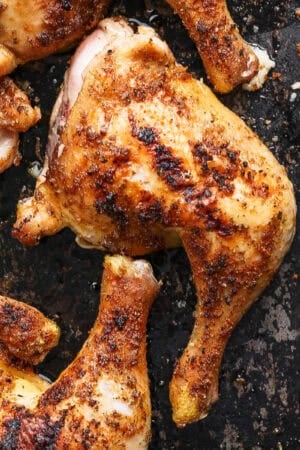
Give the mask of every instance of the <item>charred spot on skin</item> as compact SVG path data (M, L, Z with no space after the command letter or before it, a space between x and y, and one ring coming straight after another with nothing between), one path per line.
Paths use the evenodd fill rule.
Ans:
M270 195L269 187L266 183L262 183L261 185L255 187L255 186L253 187L252 192L253 194L259 196L257 197L266 198Z
M95 202L95 207L98 214L102 214L102 213L106 214L116 220L119 224L123 224L125 225L127 223L125 211L117 205L117 195L113 192L109 192L105 194L105 198L103 199L97 199Z
M45 32L42 32L37 38L37 39L41 46L46 47L50 45L51 41L51 39L49 33Z
M10 304L6 303L3 308L3 310L5 317L5 323L10 324L18 322L22 317L22 315L21 311L18 310L20 309L11 306Z
M217 273L224 269L228 264L228 260L227 255L224 255L220 254L215 262L206 262L205 265L206 270L209 276Z
M153 150L155 157L155 161L158 174L160 176L174 189L179 188L188 184L189 184L190 174L184 170L182 162L179 158L176 158L166 146L162 144L154 144Z
M46 414L45 416L36 418L30 416L29 420L27 419L22 423L22 427L21 432L25 434L26 432L26 437L31 433L31 441L35 448L39 449L45 449L56 448L58 436L64 424L67 411L63 411L59 419L55 422L51 422L50 417ZM36 433L36 429L39 431Z
M164 214L163 208L160 202L158 200L153 203L154 204L146 205L142 204L140 211L138 213L139 220L143 223L151 222L152 223L161 222L163 217L163 212Z
M63 10L68 11L70 11L72 6L71 5L71 0L61 0L61 3Z
M220 236L225 237L229 237L235 234L233 233L238 231L238 227L234 224L227 223L219 218L214 217L212 214L209 214L207 219L206 222L206 230L209 231L213 231L217 232Z
M216 170L214 169L212 173L213 178L221 190L226 193L229 194L233 193L234 189L234 185L228 181L228 176L222 174Z
M196 143L198 144L195 144L192 150L193 154L200 163L203 172L206 173L208 172L208 161L212 161L213 159L211 155L210 155L208 151L201 143Z
M156 134L153 128L147 127L141 127L139 128L133 127L132 131L132 135L137 138L142 142L146 144L147 145L153 144L156 140Z
M208 29L204 23L199 20L196 27L198 32L202 34L207 33L208 31Z
M20 432L21 422L19 418L15 418L10 420L5 420L4 419L3 424L7 431L2 439L0 443L0 447L1 449L10 450L17 448L17 443L19 432Z
M235 152L231 150L227 150L226 154L227 154L228 157L232 163L236 162L236 154Z
M193 202L195 206L197 214L201 217L206 217L208 208L212 208L216 201L216 197L213 193L208 187L206 188L202 187L198 188L193 186L189 186L183 193L185 201L189 203Z
M118 316L114 317L114 322L118 329L119 330L121 331L124 327L128 319L128 316L126 314L122 314L120 315L116 315Z
M117 171L113 168L108 168L104 173L100 174L100 176L96 178L95 183L95 188L98 189L102 189L108 184L112 184L114 180L115 171Z

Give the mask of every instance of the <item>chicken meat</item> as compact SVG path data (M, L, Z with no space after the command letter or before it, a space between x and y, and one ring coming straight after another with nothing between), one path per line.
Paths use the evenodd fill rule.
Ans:
M0 2L0 76L8 74L18 65L32 60L36 60L47 56L55 52L65 50L81 39L86 32L97 25L98 21L102 18L110 0L50 0L46 1L26 0L5 0Z
M52 385L40 386L37 379L37 387L42 391L39 396L34 396L34 404L22 408L16 406L27 400L14 401L14 391L7 389L4 394L10 401L7 406L2 398L2 415L0 425L0 448L13 448L17 450L26 450L50 448L74 450L94 449L109 450L132 450L147 449L151 434L151 406L146 361L146 327L149 310L160 285L154 277L150 264L142 260L133 261L125 256L106 257L101 288L101 301L98 317L81 351L75 359ZM21 384L28 374L20 369L12 373L13 379ZM25 390L22 395L29 395Z
M51 320L45 317L41 312L25 303L17 301L8 297L0 296L0 386L1 390L0 401L0 438L2 442L0 448L4 449L13 448L6 440L2 440L3 423L7 418L7 414L16 415L25 408L30 408L35 407L40 396L49 387L49 383L35 372L33 366L41 362L52 348L57 345L60 335L60 331L57 325ZM17 431L13 424L18 422L10 422L10 438L17 434Z
M247 44L241 36L236 25L233 21L228 10L225 0L167 0L181 18L191 37L194 41L200 55L209 79L215 90L221 93L228 93L238 85L249 81L257 74L259 67L259 62L257 57L251 46Z
M19 202L13 235L26 245L35 245L44 236L51 235L68 226L73 230L80 245L128 255L142 255L161 249L183 245L190 259L198 296L194 329L188 345L177 364L170 388L174 420L180 426L205 417L218 394L218 374L226 342L238 321L267 285L278 268L293 239L295 227L295 200L292 186L284 169L260 140L239 117L222 105L204 83L193 78L174 58L168 47L151 28L142 26L135 31L121 19L108 19L77 49L52 115L45 167L38 180L34 196Z
M0 173L2 172L13 164L17 165L20 160L20 155L18 151L19 141L19 132L26 132L31 126L35 125L40 118L40 111L38 107L31 108L29 100L24 92L16 86L16 85L9 77L0 78Z
M17 65L32 60L40 59L52 53L66 49L80 39L86 31L96 26L97 22L102 18L112 0L80 0L76 2L56 0L51 0L47 2L38 2L31 0L11 0L1 2L0 7L0 76L10 73ZM239 84L251 80L256 74L258 70L258 60L251 48L242 38L228 11L225 0L167 0L181 18L191 37L195 42L211 83L217 91L224 93L230 91Z
M37 364L41 362L49 351L58 344L60 333L58 326L51 320L47 318L35 308L27 304L4 296L0 296L0 340L7 348L12 355L31 364Z

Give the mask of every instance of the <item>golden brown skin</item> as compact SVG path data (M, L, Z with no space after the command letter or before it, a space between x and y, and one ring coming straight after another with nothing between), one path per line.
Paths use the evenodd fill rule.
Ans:
M1 448L5 449L12 448L13 438L17 433L17 429L13 427L18 424L18 416L28 408L34 408L41 395L49 386L48 382L34 372L33 366L43 360L46 355L58 342L60 331L56 324L44 316L41 312L26 304L7 297L0 296L0 438L2 442ZM10 416L10 443L2 438L4 432L7 436L7 426L2 425Z
M28 61L42 58L50 54L67 48L77 41L103 17L112 0L47 0L5 0L0 3L0 76L10 73L17 65ZM251 80L258 70L258 61L254 53L246 42L242 38L228 11L225 0L167 0L181 18L191 37L195 42L211 83L216 90L222 93L229 92L239 84Z
M225 0L168 0L168 2L174 9L181 18L191 37L194 41L196 45L204 65L207 75L215 90L221 93L228 93L238 85L246 82L252 79L258 71L259 66L257 57L250 47L243 39L239 33L237 26L233 21L227 8Z
M18 64L22 64L28 61L39 59L58 51L65 50L79 40L88 30L92 29L103 16L107 6L111 2L108 0L2 0L0 4L0 76L10 73Z
M34 196L19 203L13 234L24 244L35 245L42 236L54 234L67 225L75 232L79 243L108 251L136 255L183 244L190 259L198 295L195 326L190 342L177 366L170 390L174 420L181 426L204 417L217 397L219 367L226 342L232 330L245 311L258 297L278 268L293 239L295 227L295 201L292 186L283 168L259 139L240 118L223 106L203 83L194 79L183 67L177 64L167 45L160 40L151 29L141 27L136 35L124 22L110 19L102 22L101 28L106 45L85 71L84 83L73 106L69 111L67 97L61 96L52 118L53 130L50 134L47 161L44 172L38 181ZM66 76L64 93L69 92L70 76ZM71 64L80 63L81 48Z
M35 407L41 395L49 387L49 383L44 379L35 373L32 366L25 363L12 356L8 350L0 344L0 435L0 441L3 449L17 449L13 444L14 440L18 433L19 418L21 414L26 412L27 409Z
M16 85L9 77L2 77L0 80L0 173L2 172L13 164L18 165L21 158L20 154L18 152L19 137L19 132L25 132L41 118L40 109L37 107L32 108L26 94L20 89Z
M147 449L151 433L151 409L146 357L146 327L149 310L160 286L154 278L150 264L145 261L133 261L123 256L106 257L102 281L99 314L86 342L74 361L40 397L36 407L24 409L6 408L6 416L0 424L0 448L13 448L20 450L48 448L75 450L95 449L100 450L138 450Z
M16 86L16 84L8 77L4 77L0 79L0 128L4 128L12 131L23 132L27 131L32 126L40 119L40 111L38 107L32 108L28 98L24 92Z
M4 296L0 296L0 341L3 342L11 354L20 359L34 365L40 363L51 349L57 345L60 337L60 331L57 325L51 320L47 318L39 311L35 308L31 306L13 299Z

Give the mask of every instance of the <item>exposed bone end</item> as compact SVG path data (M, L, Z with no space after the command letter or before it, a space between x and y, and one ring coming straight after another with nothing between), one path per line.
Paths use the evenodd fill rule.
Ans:
M112 256L105 256L104 268L107 275L113 280L117 277L120 277L124 280L128 280L129 286L135 286L136 292L144 292L144 299L149 298L152 303L158 292L161 286L161 282L157 281L153 273L150 263L145 260L132 260L131 258L119 255ZM134 303L137 299L132 299Z
M180 367L180 360L172 378L170 384L170 391L169 391L172 408L172 416L173 420L178 427L183 427L194 422L204 419L208 414L212 406L218 399L218 369L216 372L215 367L211 367L211 372L207 379L203 379L198 385L193 384L188 375L184 376ZM191 363L186 365L187 369Z
M0 44L0 77L8 74L12 72L17 66L17 62L14 54L2 44Z
M222 94L228 93L241 84L250 81L258 73L259 67L259 62L257 56L248 44L239 37L239 42L233 41L235 43L229 53L227 48L228 56L227 54L226 59L213 62L210 56L200 55L202 56L204 65L209 79L216 91Z

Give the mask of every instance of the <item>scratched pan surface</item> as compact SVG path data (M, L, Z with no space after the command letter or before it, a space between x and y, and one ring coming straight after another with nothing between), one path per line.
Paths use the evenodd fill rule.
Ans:
M172 422L168 394L168 385L175 361L187 342L193 323L192 315L195 302L195 295L188 261L182 249L162 252L149 256L156 274L165 283L153 307L149 322L148 356L153 408L153 435L151 450L191 449L300 449L300 430L297 391L299 387L299 354L296 362L296 330L299 325L299 283L297 277L300 273L299 256L300 239L298 235L276 278L235 330L225 353L220 376L220 397L205 420L178 431ZM99 286L103 256L101 252L81 249L75 244L73 234L68 230L45 240L37 248L25 248L11 238L10 233L18 198L32 193L35 180L29 174L28 170L42 160L47 136L49 115L69 58L69 54L50 57L46 60L28 65L14 74L14 79L30 92L32 100L41 106L43 117L38 126L22 137L21 147L23 158L21 165L0 176L0 292L35 305L58 322L63 330L61 342L40 368L40 372L52 379L71 361L82 344L95 318L98 306ZM286 167L299 195L299 153L300 127L300 92L291 90L292 83L300 80L300 66L295 44L300 42L300 25L295 13L297 1L261 0L231 0L228 6L247 39L267 47L276 62L276 70L282 76L268 82L262 90L256 93L246 93L239 89L220 99L246 120ZM125 15L139 21L150 23L169 44L180 62L186 65L198 77L205 76L194 46L178 19L162 0L134 1L115 1L110 13Z

